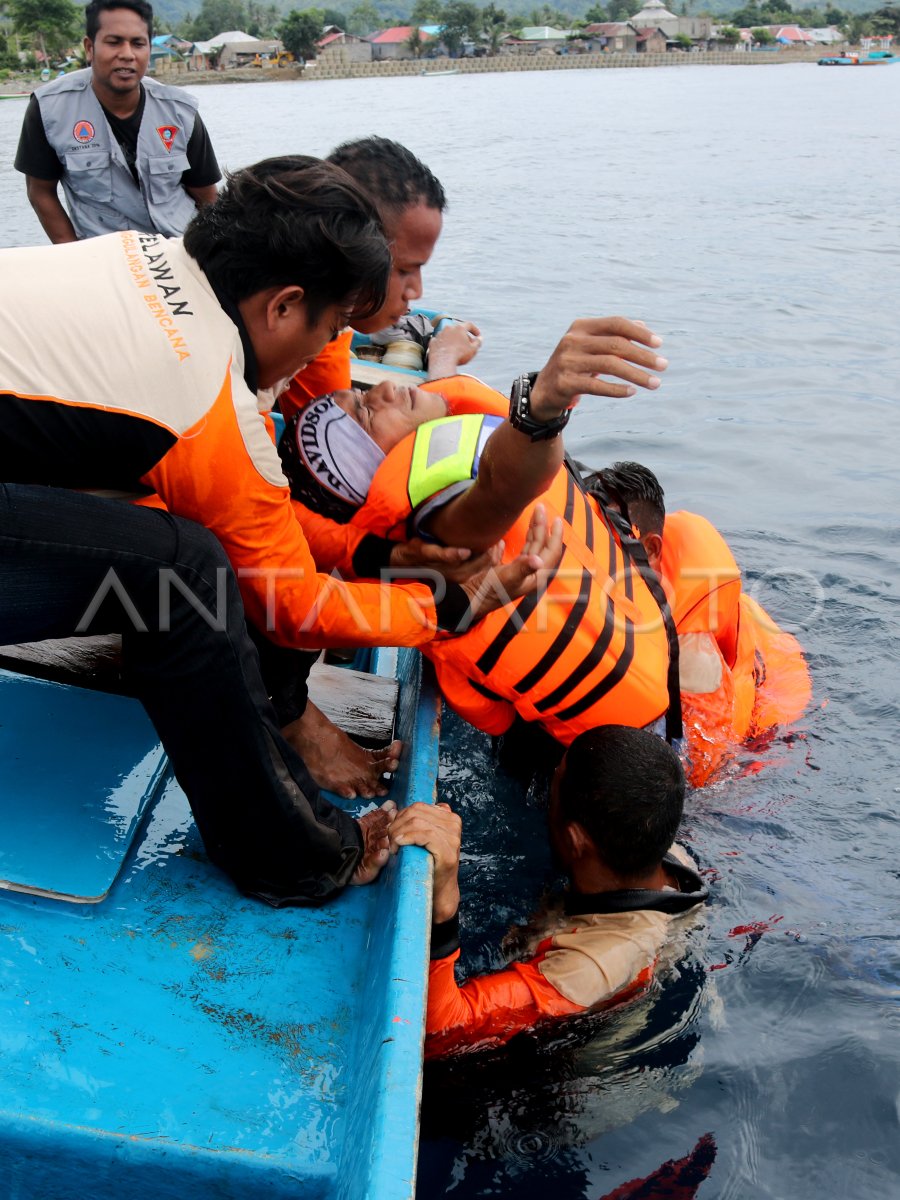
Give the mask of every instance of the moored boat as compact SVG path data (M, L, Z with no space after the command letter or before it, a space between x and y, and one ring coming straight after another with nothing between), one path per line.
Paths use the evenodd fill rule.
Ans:
M817 65L830 66L864 66L887 65L900 62L900 59L888 51L873 51L864 56L855 53L837 56L824 57L818 60Z

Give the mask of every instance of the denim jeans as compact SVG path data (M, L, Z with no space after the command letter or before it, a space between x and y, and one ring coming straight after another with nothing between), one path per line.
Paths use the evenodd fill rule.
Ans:
M363 843L355 820L323 799L300 758L282 737L262 680L258 655L248 635L238 585L219 541L203 527L163 512L58 488L0 483L0 645L97 632L123 634L123 674L129 690L145 705L189 802L210 859L229 874L242 890L276 905L322 903L341 889L353 872Z

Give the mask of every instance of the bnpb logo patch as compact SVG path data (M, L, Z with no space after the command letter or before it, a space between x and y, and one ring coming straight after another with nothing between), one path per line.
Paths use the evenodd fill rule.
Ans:
M83 119L77 121L73 129L73 137L80 143L86 143L92 141L95 136L95 129L90 121Z
M160 137L167 151L171 151L172 146L179 131L179 127L172 125L166 125L157 127L156 131Z

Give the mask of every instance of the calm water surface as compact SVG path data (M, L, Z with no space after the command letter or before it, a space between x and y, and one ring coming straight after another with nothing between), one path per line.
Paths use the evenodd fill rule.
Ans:
M745 571L748 586L806 645L814 676L815 704L796 731L748 754L727 779L688 798L684 834L714 882L707 927L676 975L649 1002L611 1018L591 1018L550 1039L527 1039L504 1055L430 1072L427 1082L419 1196L597 1199L712 1137L717 1155L700 1200L811 1200L823 1197L900 1197L900 1050L898 657L900 360L897 349L900 70L828 71L800 65L765 69L698 68L205 87L197 92L222 162L232 168L285 150L322 154L342 139L375 132L404 140L432 166L449 192L446 230L428 275L425 302L480 322L485 338L480 374L503 389L517 371L539 367L571 318L619 312L643 319L662 335L671 365L660 392L624 402L585 401L566 438L577 456L597 464L623 457L642 459L660 474L670 506L700 510L724 531ZM451 722L441 786L466 819L465 963L472 970L499 964L502 933L527 918L552 874L544 856L541 805L496 774L487 744ZM10 166L24 104L5 100L0 107L0 180L4 244L42 240Z

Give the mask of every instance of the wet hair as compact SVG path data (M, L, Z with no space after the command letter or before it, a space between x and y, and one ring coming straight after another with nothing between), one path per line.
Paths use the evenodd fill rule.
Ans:
M591 837L604 864L622 876L638 875L656 868L675 838L683 810L685 776L676 752L660 737L645 730L609 725L586 731L576 738L565 755L565 771L559 788L560 814L565 821L577 821Z
M653 533L662 535L666 511L663 488L655 474L644 465L634 462L615 462L611 467L603 468L595 473L612 501L626 517L642 534Z
M387 138L372 136L341 144L326 159L341 167L360 183L378 205L385 219L396 219L406 209L421 203L442 213L446 207L446 197L442 185L429 169L406 147Z
M148 38L152 38L153 18L153 10L151 5L144 0L92 0L85 8L86 36L91 42L95 41L99 29L101 13L119 9L128 9L144 20L147 26Z
M376 314L383 307L391 270L391 258L376 208L360 186L335 165L308 156L292 155L271 158L226 176L226 184L215 202L198 210L184 233L184 246L211 279L217 290L235 303L268 288L295 285L303 287L310 323L314 323L327 306L353 298L354 315L363 318Z

